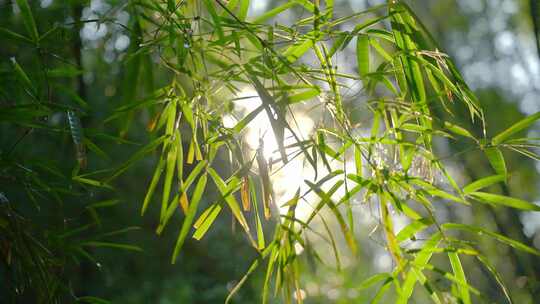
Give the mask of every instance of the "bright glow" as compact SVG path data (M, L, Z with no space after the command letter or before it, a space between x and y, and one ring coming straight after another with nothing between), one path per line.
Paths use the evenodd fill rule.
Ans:
M387 271L391 268L392 264L392 258L388 252L384 251L381 251L376 255L374 263L376 268L381 271Z
M232 128L236 125L237 121L232 115L227 114L223 116L222 119L223 126L226 128Z
M296 255L300 255L304 250L303 246L299 243L297 241L294 245L294 247Z
M294 299L297 300L304 300L306 297L306 292L302 289L298 289L300 290L295 291L293 295Z
M304 179L313 180L314 176L313 170L303 165L305 160L303 156L292 159L285 165L281 162L274 163L270 174L273 187L275 202L282 214L286 212L288 207L280 208L284 203L293 198L297 190L305 191ZM244 137L247 144L251 150L250 158L255 155L260 143L259 139L262 139L263 145L263 154L268 163L274 160L280 159L279 148L269 119L265 111L262 111L247 125ZM255 91L246 87L236 97L240 99L234 102L237 107L245 116L263 103ZM302 138L305 138L314 131L314 123L312 119L301 113L295 113L295 121L289 122L296 135ZM296 210L296 216L300 219L306 219L313 209L305 201L299 200ZM296 142L290 131L286 129L284 144L286 146ZM287 149L287 154L294 155L297 148ZM223 118L224 124L232 118L225 116Z

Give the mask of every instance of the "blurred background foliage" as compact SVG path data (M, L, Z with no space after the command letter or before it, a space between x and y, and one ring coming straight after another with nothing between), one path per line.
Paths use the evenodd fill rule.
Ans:
M227 217L223 217L201 242L187 241L177 263L171 266L170 258L181 218L175 218L159 238L154 231L158 223L158 210L152 210L141 218L140 205L158 157L152 153L114 181L114 188L98 187L70 178L80 165L67 112L72 110L85 128L87 172L116 167L151 139L146 130L153 113L103 123L115 109L168 83L168 72L146 57L130 54L130 49L137 49L137 21L128 1L104 0L28 0L40 35L47 34L38 48L6 31L0 31L0 206L0 245L2 260L0 271L0 303L46 303L51 292L63 303L79 301L98 302L100 297L114 303L220 303L257 256ZM539 111L540 65L532 22L531 1L515 0L419 0L408 2L427 25L446 52L453 58L478 97L486 113L488 132L496 134L527 114ZM367 224L357 230L361 250L357 259L345 262L340 273L330 266L314 266L308 258L302 265L308 270L302 279L308 303L365 303L373 294L358 289L358 283L370 275L390 269L391 258L376 242L367 238ZM534 303L540 294L540 263L537 258L499 244L490 239L483 239L482 244L486 254L499 270L516 303ZM504 233L533 247L540 248L540 216L507 209L496 209L482 205L471 209L440 207L437 211L442 218L457 218ZM538 202L538 164L514 152L506 155L511 177L508 185L492 190ZM464 182L491 174L491 168L481 153L470 152L448 160L452 170ZM502 294L495 281L471 260L463 259L471 283L484 292L488 302L502 303ZM17 64L26 73L38 99L50 102L50 109L36 109L32 112L10 112L9 107L18 98L28 98L20 84L26 80L16 69ZM16 1L0 0L0 28L17 33L27 33L27 25ZM234 299L234 303L252 303L260 297L264 272L255 273ZM362 10L385 1L335 0L336 14ZM285 1L251 1L249 15L254 16L279 5ZM301 18L303 11L295 10L279 17L276 22L286 24ZM347 51L338 58L336 65L345 68L356 54ZM462 151L467 147L458 144L445 146L447 155ZM22 273L27 265L41 265L33 274ZM24 290L14 285L23 278L29 279ZM211 201L218 194L207 191L202 200ZM410 302L425 303L425 296L419 295ZM530 129L529 137L540 137L537 129ZM10 259L22 265L8 264Z

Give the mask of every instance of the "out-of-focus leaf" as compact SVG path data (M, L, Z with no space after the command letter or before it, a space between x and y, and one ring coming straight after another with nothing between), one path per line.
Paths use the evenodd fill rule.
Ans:
M39 38L39 34L37 28L32 12L28 3L27 0L16 0L17 4L18 8L19 7L24 24L28 33L34 42L37 42Z
M100 248L108 248L121 249L125 250L142 252L143 251L140 247L132 245L117 243L107 242L93 241L89 241L81 244L82 246L86 246Z

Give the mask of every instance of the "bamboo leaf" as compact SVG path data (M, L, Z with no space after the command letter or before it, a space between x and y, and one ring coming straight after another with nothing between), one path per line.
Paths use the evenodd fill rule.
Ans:
M311 99L318 96L320 93L320 89L317 87L312 87L300 93L293 95L289 96L288 99L289 104L292 104L300 102Z
M321 198L322 202L328 206L336 218L339 224L342 231L344 237L352 253L355 254L357 250L356 240L355 242L354 236L349 228L340 212L328 193L324 192L318 185L314 184L309 181L305 180L305 183Z
M425 243L420 251L414 259L414 263L418 269L418 270L422 270L423 265L427 265L433 254L433 249L438 247L442 237L440 233L436 233ZM402 290L396 303L399 304L403 304L407 303L413 292L415 284L419 278L415 272L411 268L407 273L405 277L404 282L402 286ZM425 282L419 281L423 284Z
M388 279L392 280L392 276L390 274L386 273L379 273L372 276L371 276L364 280L358 285L357 289L361 290L366 289L370 287L375 284L379 283L379 282L388 280Z
M210 15L213 21L213 27L215 30L218 36L219 40L224 41L225 39L222 26L221 25L221 18L217 13L214 6L210 0L203 0L208 12Z
M14 57L12 57L11 60L14 69L17 76L23 85L24 85L35 95L36 90L32 82L26 73L18 63Z
M365 77L370 71L370 65L369 36L364 34L359 34L357 37L356 55L357 57L358 71L360 76Z
M207 180L206 173L199 178L196 186L192 196L191 201L180 231L174 250L172 257L171 263L174 264L188 234L194 219L196 213L198 209L198 205L201 199L206 186Z
M28 33L34 42L37 42L39 38L39 34L37 28L32 12L28 3L27 0L16 0L17 4L18 8L19 7L24 24Z
M133 155L128 160L118 167L110 177L105 180L105 182L109 182L119 176L132 166L136 162L141 159L147 154L153 151L169 137L165 135L154 140L142 148Z
M144 215L145 212L153 195L153 194L158 183L165 164L165 161L163 157L164 156L160 157L160 158L155 170L151 181L144 199L143 204L141 211L141 215Z
M246 232L249 232L249 227L242 212L238 203L234 196L232 195L234 186L228 185L223 181L216 171L211 168L207 168L209 173L221 194L222 194L223 198L228 205L232 212L235 217Z
M503 142L515 134L527 128L537 121L540 117L540 112L538 112L525 118L519 121L507 129L497 135L497 136L493 137L492 142L493 145L497 145Z
M297 5L302 5L312 12L313 10L313 5L309 3L306 1L292 0L269 11L257 17L250 22L255 24L259 23L263 23L268 20L275 17L284 11L285 11Z
M460 299L463 304L471 304L471 301L469 291L467 287L468 285L464 270L458 255L456 252L450 252L448 254L452 269L458 282L459 283L457 287L460 295Z
M463 188L463 193L466 194L470 194L470 193L478 190L492 185L500 182L504 182L507 178L503 175L492 175L494 176L490 176L482 178L467 185Z
M34 42L33 41L22 35L12 31L6 28L0 28L0 35L9 39L20 42L28 43L32 44Z
M472 192L468 194L481 202L483 202L495 205L501 205L523 210L540 211L540 206L520 199L502 195L483 192Z
M501 242L519 250L535 255L540 256L540 251L534 248L528 246L520 242L514 240L510 238L483 228L470 225L461 224L455 223L445 223L440 226L445 230L461 230L466 231L480 235L480 236L485 235L489 236Z
M241 120L233 127L233 131L238 134L254 119L255 119L260 112L264 109L264 108L263 104L252 111Z
M282 55L287 58L287 59L289 63L293 63L297 61L299 59L309 50L314 46L314 39L310 39L308 36L314 34L312 33L308 33L297 43L285 50Z
M92 241L87 241L89 242L84 242L80 245L85 246L100 248L108 248L121 249L125 250L142 252L143 251L140 247L132 245L117 243L108 242Z
M112 190L114 189L113 187L105 182L87 178L85 178L78 176L73 176L72 178L73 180L81 183L90 185L92 186L104 188Z
M194 228L197 230L194 232L193 239L200 240L206 233L219 214L222 208L219 204L213 204L203 212L196 222L195 221Z
M432 220L428 218L422 218L417 220L416 220L411 223L402 229L396 236L397 241L401 243L402 242L412 237L418 232L424 229L433 224L433 220Z
M505 160L503 155L501 151L496 147L489 147L484 149L484 151L491 165L497 174L505 176L505 180L507 175L507 170Z

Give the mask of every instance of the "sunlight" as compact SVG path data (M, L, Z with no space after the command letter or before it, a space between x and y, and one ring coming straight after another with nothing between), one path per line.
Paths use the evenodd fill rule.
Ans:
M263 145L263 154L268 163L274 161L270 171L276 205L282 214L287 211L287 207L281 207L285 202L293 198L298 189L305 190L304 179L313 180L314 176L313 170L304 166L305 157L301 156L292 159L285 165L280 161L276 161L280 156L278 150L278 145L269 119L266 112L262 111L257 117L250 122L246 128L244 138L251 151L250 157L254 157L259 146L261 138ZM237 96L238 100L234 103L243 115L246 115L260 106L262 102L255 90L245 87ZM294 122L291 123L291 127L298 137L306 137L312 133L315 126L313 120L309 117L302 113L295 113ZM298 219L303 219L307 218L313 209L305 202L300 200L296 210ZM228 127L235 124L237 120L229 115L223 116L223 123ZM286 129L285 134L285 145L292 144L296 142L290 131ZM291 149L287 153L293 155L295 151Z

